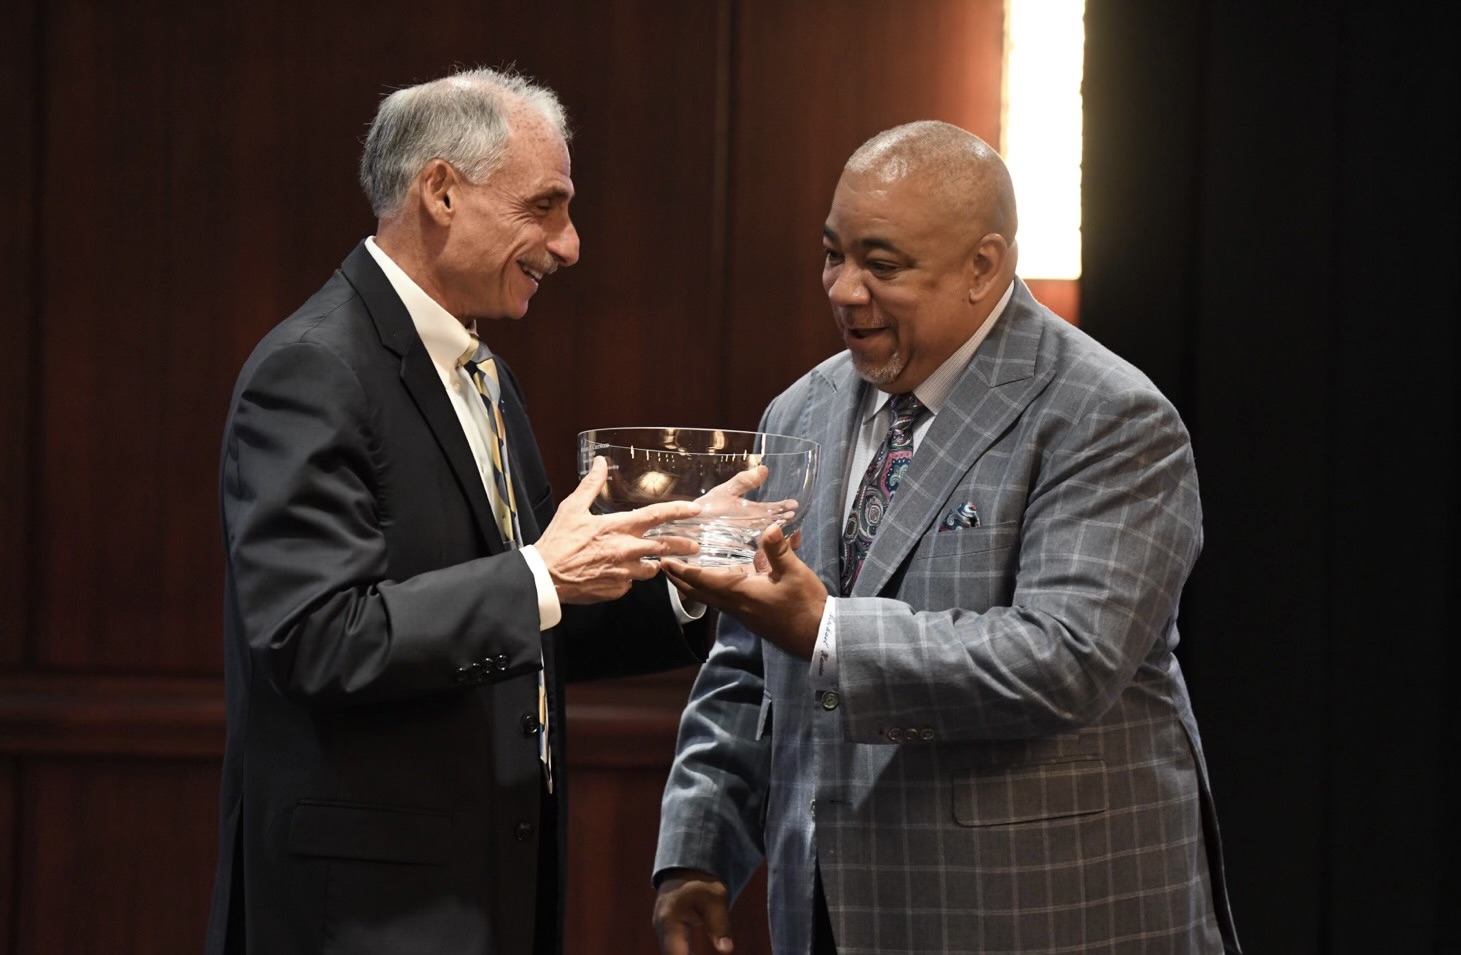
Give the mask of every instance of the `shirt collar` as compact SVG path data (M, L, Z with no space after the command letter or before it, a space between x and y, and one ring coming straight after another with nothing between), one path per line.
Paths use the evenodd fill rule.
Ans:
M473 333L419 287L376 243L373 236L365 240L366 248L380 267L405 307L434 365L443 371L454 372L461 357L471 348L476 348L476 360L483 360L490 352L477 344Z
M914 389L914 394L931 415L936 415L947 400L962 373L1005 309L1012 296L1015 283L1011 281L989 316L971 336L922 383ZM875 387L867 389L863 407L863 424L867 423L882 410L891 397L889 393Z

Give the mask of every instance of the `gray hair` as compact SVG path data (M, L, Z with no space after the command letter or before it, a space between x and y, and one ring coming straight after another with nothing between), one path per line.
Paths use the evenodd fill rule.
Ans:
M369 129L359 167L359 180L375 214L380 218L398 210L417 175L432 159L443 159L473 183L480 183L503 162L511 131L507 116L514 107L523 106L538 112L565 141L571 139L564 108L555 93L510 69L474 68L394 91L382 100Z

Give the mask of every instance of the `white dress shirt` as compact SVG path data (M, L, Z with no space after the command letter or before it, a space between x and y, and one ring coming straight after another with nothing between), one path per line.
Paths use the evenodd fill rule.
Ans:
M489 443L492 432L487 416L488 410L465 368L458 365L458 359L474 345L473 336L466 327L426 293L377 245L372 236L364 243L406 308L450 399L470 448L486 493L495 505L498 495L492 475ZM534 577L538 601L540 629L547 630L557 625L562 616L561 605L546 564L532 544L519 549Z

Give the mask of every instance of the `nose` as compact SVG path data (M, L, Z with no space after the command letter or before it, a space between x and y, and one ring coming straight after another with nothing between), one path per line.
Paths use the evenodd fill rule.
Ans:
M861 271L849 263L845 262L835 269L824 270L824 283L829 299L834 306L846 306L866 304L869 299L867 288L863 281Z
M571 220L565 218L565 225L547 242L547 248L561 266L570 266L576 263L579 257L580 240L576 229Z

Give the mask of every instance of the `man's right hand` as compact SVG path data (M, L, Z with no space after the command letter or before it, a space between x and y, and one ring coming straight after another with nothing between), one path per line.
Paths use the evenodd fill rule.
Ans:
M662 955L693 955L692 939L701 933L710 940L714 952L723 954L732 952L733 946L730 936L726 885L714 875L698 870L681 869L670 871L659 887L653 913L654 926L658 935Z
M635 580L649 579L659 572L659 564L644 558L695 554L699 545L689 538L668 535L652 539L645 539L644 532L664 522L688 518L698 514L702 506L693 502L670 502L650 505L628 512L595 516L589 508L607 479L607 461L599 456L573 493L563 500L545 531L534 545L547 566L562 604L596 603L622 596Z

